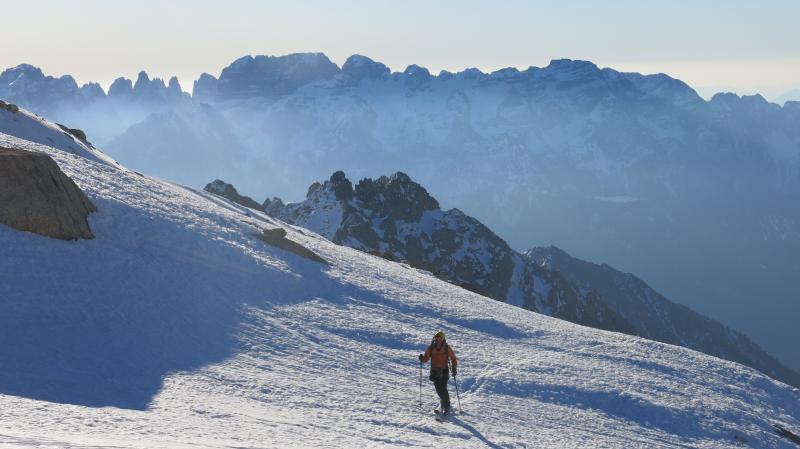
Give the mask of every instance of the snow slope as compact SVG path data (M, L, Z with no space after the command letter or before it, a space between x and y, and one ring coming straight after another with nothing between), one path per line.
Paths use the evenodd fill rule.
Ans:
M440 281L429 274L341 246L210 195L0 134L1 145L48 152L100 209L89 217L96 240L69 243L0 227L0 431L0 445L16 447L333 447L451 447L455 448L594 447L795 447L772 430L773 422L795 431L800 428L799 391L744 367L674 346L578 326L494 301ZM464 414L445 424L435 423L429 411L435 403L432 385L424 380L421 407L417 357L435 330L444 330L460 358L460 401ZM271 227L286 227L287 237L310 248L330 263L322 265L266 245L251 235Z
M121 168L117 162L101 151L97 149L87 141L82 140L71 133L69 128L60 126L21 108L15 113L0 106L0 133L6 134L33 142L57 148L92 160Z

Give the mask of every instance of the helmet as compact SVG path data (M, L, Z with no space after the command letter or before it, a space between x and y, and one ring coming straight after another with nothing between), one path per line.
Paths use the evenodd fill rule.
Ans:
M445 339L445 335L444 332L440 331L434 335L434 338L441 337L443 339Z

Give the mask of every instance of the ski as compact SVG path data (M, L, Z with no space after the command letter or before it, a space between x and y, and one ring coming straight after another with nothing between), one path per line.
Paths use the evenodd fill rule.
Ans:
M448 414L443 413L438 409L434 409L433 411L435 415L435 419L440 422L444 422L448 420L447 419Z

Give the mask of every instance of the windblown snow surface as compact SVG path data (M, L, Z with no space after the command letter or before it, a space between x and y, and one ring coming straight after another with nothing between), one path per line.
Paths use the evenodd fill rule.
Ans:
M0 134L1 145L48 152L99 208L88 220L97 239L66 242L0 227L0 445L16 447L124 447L149 448L264 447L366 448L371 447L522 448L562 447L709 447L796 447L773 431L772 424L800 429L800 391L743 366L670 345L574 325L491 300L443 282L429 274L341 246L206 193L160 181L54 149ZM430 412L438 401L424 371L420 398L420 368L416 357L437 330L444 330L459 357L460 414L447 423L437 423ZM265 244L252 235L273 227L285 227L289 237L325 258L330 265L314 262ZM456 406L455 384L449 386Z

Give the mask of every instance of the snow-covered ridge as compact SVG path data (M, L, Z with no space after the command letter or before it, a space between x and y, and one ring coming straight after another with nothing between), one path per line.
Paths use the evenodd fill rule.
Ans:
M745 443L752 447L793 447L771 427L800 428L800 392L748 368L677 347L574 325L493 301L437 280L431 275L330 242L210 194L178 186L1 134L0 145L47 152L99 208L90 218L95 241L64 242L0 227L0 333L5 348L0 355L0 444L70 447L104 446L149 448L258 446L265 447L525 447L533 443L541 447L671 447L725 448ZM465 413L444 424L434 422L428 411L433 402L432 388L425 383L420 409L416 355L438 329L444 329L460 357L460 402ZM275 226L287 230L287 237L321 254L331 265L318 264L264 244L251 234Z
M0 133L9 135L33 142L57 148L61 150L75 154L93 161L121 168L119 164L110 157L89 143L82 131L68 128L48 121L28 111L0 101Z

